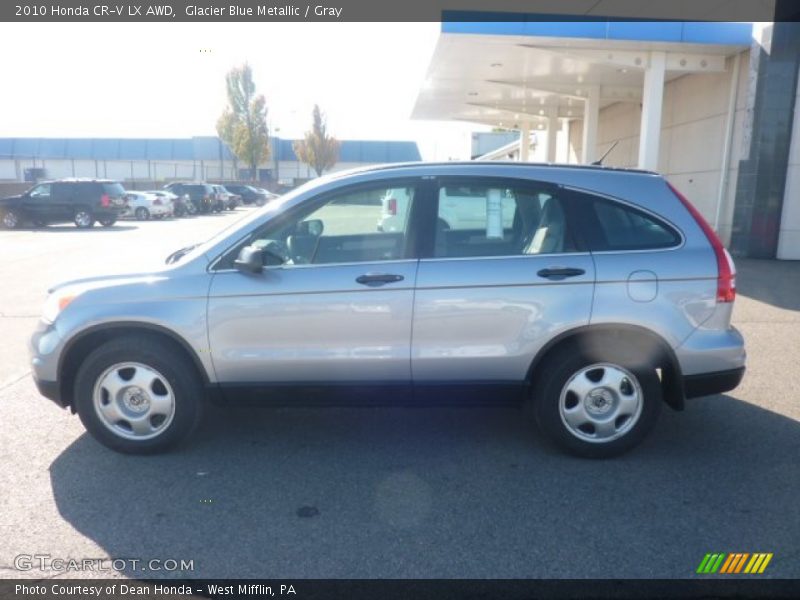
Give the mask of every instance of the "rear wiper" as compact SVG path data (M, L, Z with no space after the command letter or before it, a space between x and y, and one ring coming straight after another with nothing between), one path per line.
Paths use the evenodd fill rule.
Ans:
M194 244L180 249L170 254L165 260L165 264L170 264L174 263L178 261L185 255L193 249L197 247L200 244Z

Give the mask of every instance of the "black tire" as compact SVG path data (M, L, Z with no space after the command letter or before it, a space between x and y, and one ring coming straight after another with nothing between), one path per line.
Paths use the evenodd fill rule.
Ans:
M15 209L11 208L6 208L8 209L3 210L1 215L3 227L7 229L18 229L22 224L22 218L19 212Z
M137 207L134 212L135 218L140 221L145 221L150 219L150 213L148 209L144 207Z
M95 219L91 212L87 209L77 209L75 212L73 221L76 226L81 229L87 229L93 227L95 222Z
M74 389L75 406L81 420L89 433L102 444L115 451L131 454L151 454L165 451L180 443L194 430L201 418L204 405L204 391L200 376L190 358L173 344L145 335L129 335L106 342L90 353L82 363L77 373ZM109 368L121 363L139 363L158 372L168 383L174 394L174 413L171 421L156 437L136 440L123 437L115 433L103 422L96 409L93 394L99 379Z
M632 449L644 439L657 420L662 404L662 385L654 366L643 361L640 354L622 346L621 340L607 340L606 343L574 344L558 349L544 360L533 383L531 396L527 399L525 409L535 420L541 432L563 451L586 458L608 458L620 455ZM603 398L600 382L606 371L618 375L624 374L622 389L640 398L639 409L627 416L623 414L612 420L617 433L611 433L607 441L585 439L590 436L601 436L589 420L574 433L566 423L567 417L562 418L562 392L564 392L564 411L583 405L585 414L591 414L589 410L608 410L608 417L614 416L622 394L610 394L610 399ZM598 378L598 387L582 399L567 387L573 377L583 372ZM602 415L591 417L611 423L612 419ZM595 400L604 406L599 408L593 404Z
M99 219L99 224L100 222L101 226L107 228L112 226L116 223L117 219L115 218L102 218L104 219Z
M186 208L181 205L175 206L174 215L177 219L178 218L184 217L186 214Z

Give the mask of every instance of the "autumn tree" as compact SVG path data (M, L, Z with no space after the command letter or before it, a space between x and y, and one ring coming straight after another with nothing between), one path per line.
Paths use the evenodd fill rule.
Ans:
M258 165L269 159L269 139L266 118L267 110L264 95L257 95L251 67L246 63L240 67L233 68L226 74L228 105L218 120L216 128L219 136L237 158L248 165L254 178Z
M300 161L312 167L318 176L335 165L338 160L340 143L328 133L326 118L317 104L312 111L313 120L311 129L305 133L304 139L295 141L293 145L294 151Z

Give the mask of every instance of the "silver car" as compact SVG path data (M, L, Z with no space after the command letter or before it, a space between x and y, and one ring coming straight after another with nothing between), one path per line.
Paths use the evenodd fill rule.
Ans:
M732 390L744 374L745 353L742 335L730 324L735 291L735 271L730 256L694 207L658 174L609 168L472 162L402 164L326 176L294 190L205 242L173 253L160 271L72 281L52 288L30 347L33 375L42 394L78 413L86 428L103 444L120 452L157 453L184 439L199 421L206 398L228 403L247 398L298 405L338 399L349 404L516 402L554 443L566 451L586 457L610 457L631 449L652 429L663 403L681 411L685 399ZM390 231L378 231L384 199L398 188L408 192ZM461 197L469 218L454 218ZM474 219L476 197L484 204L479 223Z

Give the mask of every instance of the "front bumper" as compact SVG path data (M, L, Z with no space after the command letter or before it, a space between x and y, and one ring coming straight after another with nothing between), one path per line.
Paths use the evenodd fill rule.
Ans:
M60 408L66 408L61 397L60 387L58 382L48 381L38 379L34 376L34 382L40 394L56 403Z
M745 371L745 367L743 366L738 368L730 370L684 376L684 391L686 399L723 393L732 390L738 386L743 378Z
M53 401L59 406L64 407L59 383L56 379L59 353L62 345L62 340L60 335L53 324L40 320L31 338L29 344L29 352L32 377L41 395Z

